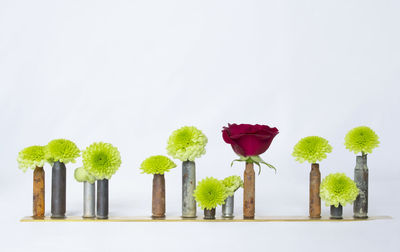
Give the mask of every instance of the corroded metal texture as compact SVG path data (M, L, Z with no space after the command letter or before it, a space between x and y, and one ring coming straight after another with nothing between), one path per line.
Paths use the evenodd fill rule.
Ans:
M163 174L154 174L153 179L152 203L152 217L158 218L165 217L165 178Z
M184 161L182 164L182 217L191 218L197 217L196 216L196 202L194 197L193 194L196 187L196 181L195 162L191 161Z
M356 165L354 173L354 180L359 190L359 194L353 204L353 210L355 219L356 218L368 218L368 177L369 173L367 165L367 157L366 155L364 156L357 156L356 159Z
M253 163L246 163L246 167L244 173L243 198L243 214L244 218L249 219L253 219L255 215L255 176L254 167Z
M84 190L83 209L83 217L86 218L94 218L95 216L95 183L92 184L86 181L87 182L83 182Z
M40 218L44 217L45 211L45 172L43 168L44 167L36 167L33 173L33 217L36 218Z
M320 218L321 216L321 207L320 190L321 176L319 168L319 164L315 163L314 162L311 166L309 190L309 214L310 218Z
M330 216L331 214L330 218L333 219L343 219L343 209L342 205L339 204L338 208L333 205L330 206Z
M216 211L216 209L214 208L210 210L206 209L204 209L204 219L215 219Z
M109 208L109 183L108 179L104 179L102 180L97 180L97 218L100 219L106 219L108 218Z
M222 217L225 218L233 218L234 216L234 195L230 196L225 199L225 203L222 206Z
M52 171L52 182L51 205L51 218L65 218L66 206L66 168L64 163L58 161L53 164Z

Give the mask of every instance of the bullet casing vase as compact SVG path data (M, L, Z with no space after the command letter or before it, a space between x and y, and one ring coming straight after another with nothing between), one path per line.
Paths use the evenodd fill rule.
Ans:
M83 209L83 217L86 218L93 218L96 216L95 211L95 183L92 184L86 181L87 182L83 182L84 190Z
M343 219L343 209L342 205L339 204L338 208L333 205L330 206L330 216L331 214L330 218L333 219Z
M109 183L108 179L104 179L102 180L97 180L97 218L100 219L106 219L108 218L109 208Z
M44 167L36 167L33 173L33 217L36 218L43 218L45 213L45 172L43 168Z
M215 219L216 211L214 207L213 209L207 210L209 209L204 209L204 219L208 219L210 220Z
M230 196L229 196L225 199L225 203L222 206L222 217L225 218L233 218L234 216L234 195Z
M51 218L65 218L66 206L66 167L64 163L58 161L53 164L52 171L52 182L51 205Z
M354 180L359 190L359 194L353 204L353 212L355 218L368 218L368 182L369 172L367 164L367 155L361 156L356 156L356 166L354 172Z
M193 161L184 161L182 164L182 217L187 218L195 218L196 216L196 202L194 197L193 194L196 187L196 179L195 162Z
M165 179L164 174L154 174L153 179L152 203L152 217L155 218L161 218L165 217Z
M320 192L321 174L319 168L319 164L315 163L314 162L311 166L309 190L309 214L310 218L321 218L321 203Z
M254 167L253 163L246 163L246 167L244 172L244 176L243 181L244 179L243 190L244 194L243 195L243 217L246 219L254 219L255 213L255 176Z

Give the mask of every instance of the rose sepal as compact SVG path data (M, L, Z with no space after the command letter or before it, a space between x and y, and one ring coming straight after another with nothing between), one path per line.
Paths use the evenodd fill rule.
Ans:
M272 169L274 169L274 170L276 174L276 168L272 165L266 162L259 156L258 155L254 156L250 156L244 157L246 156L241 156L239 155L240 158L238 159L236 159L231 162L231 168L236 160L236 162L238 162L255 163L259 168L258 176L261 172L261 165L259 164L263 164L267 166Z

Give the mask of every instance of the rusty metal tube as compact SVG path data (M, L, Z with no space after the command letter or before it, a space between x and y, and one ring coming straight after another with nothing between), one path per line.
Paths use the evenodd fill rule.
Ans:
M359 190L359 194L353 204L353 212L355 218L368 218L368 183L369 171L367 165L367 155L361 156L356 156L356 166L354 172L354 180Z
M66 168L64 163L58 161L53 164L52 171L52 183L51 206L51 218L65 218L66 206Z
M36 167L33 173L33 217L36 218L43 218L45 213L45 172L43 168L44 167Z
M321 174L319 168L319 164L315 163L314 162L311 166L309 190L309 214L310 218L321 218L321 203L320 192Z
M216 211L216 210L217 209L213 208L209 210L208 209L204 209L204 219L215 219Z
M155 218L160 218L165 217L165 179L164 174L154 174L153 179L152 201L152 217Z
M196 187L196 181L195 162L191 161L184 161L182 164L182 217L187 218L195 218L196 216L196 202L193 194Z
M246 163L246 167L244 173L244 178L243 176L244 181L243 190L244 194L243 195L243 217L246 219L254 219L255 213L255 176L254 167L253 163Z

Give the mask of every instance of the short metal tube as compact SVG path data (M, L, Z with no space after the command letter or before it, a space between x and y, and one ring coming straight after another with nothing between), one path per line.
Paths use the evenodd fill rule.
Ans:
M153 179L152 201L152 217L155 218L160 218L165 217L165 179L164 174L154 174Z
M52 171L52 182L51 205L51 218L65 218L66 206L66 168L64 163L58 161L53 164Z
M244 192L243 197L243 217L246 219L254 219L255 213L255 176L254 167L253 163L246 163L246 167L244 172L244 176L243 181L244 179L243 192Z
M339 204L338 208L333 205L330 206L330 216L331 214L330 218L333 219L343 219L342 214L343 216L343 209L342 205Z
M33 217L36 218L43 218L45 213L45 172L43 168L44 167L36 167L33 173Z
M84 190L83 195L83 217L86 218L94 218L95 216L95 183L93 183L93 184L86 181L84 182L83 183Z
M217 209L213 208L209 210L208 209L204 209L204 219L215 219L216 211L216 210Z
M104 179L102 180L97 180L97 218L100 219L106 219L108 218L109 208L109 183L108 179Z
M196 202L194 197L193 194L196 187L195 162L191 161L184 161L182 164L182 217L187 218L195 218L196 216Z
M315 163L314 162L311 166L309 190L309 214L310 218L321 218L321 203L320 192L321 174L319 168L319 164Z
M353 204L353 212L355 218L368 218L368 182L369 172L367 164L367 155L361 156L356 156L356 166L354 172L354 180L359 190L359 194Z
M225 203L222 206L222 217L225 218L233 218L234 216L234 195L230 196L229 196L225 199Z

